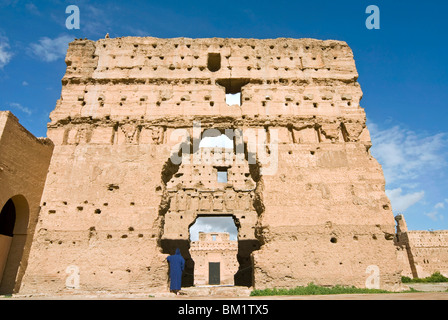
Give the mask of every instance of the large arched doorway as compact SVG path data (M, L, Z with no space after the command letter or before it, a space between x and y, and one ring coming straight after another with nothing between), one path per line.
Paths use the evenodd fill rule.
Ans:
M207 280L210 272L208 263L213 261L221 263L221 282L217 284L253 287L253 266L251 258L251 253L260 248L260 244L258 240L253 238L247 239L240 233L241 223L245 224L245 216L250 216L249 212L241 214L234 215L198 214L196 220L191 224L189 229L190 239L190 253L193 259L198 258L194 263L194 283L199 285L208 284ZM201 232L204 237L202 246L200 239ZM221 239L218 240L212 236L215 235ZM243 227L247 232L247 226Z
M197 216L196 221L189 227L190 241L190 254L194 262L194 286L209 285L234 285L234 276L238 269L237 254L238 245L237 247L238 229L231 215L201 215ZM217 273L212 277L210 265L218 265ZM211 278L218 278L212 281Z
M10 294L15 292L20 281L18 278L21 277L20 267L26 240L27 231L29 219L29 209L27 200L20 194L9 199L2 208L0 214L0 294Z
M160 230L158 241L161 251L166 254L174 254L175 249L179 248L185 260L185 267L182 283L183 287L195 286L196 262L192 259L191 252L190 229L199 217L231 217L231 225L237 228L237 271L233 275L233 285L238 286L253 286L253 269L252 252L259 249L262 242L259 238L260 218L264 209L260 195L262 186L260 168L256 155L243 139L241 130L210 128L193 137L185 133L183 142L173 150L174 160L170 157L163 167L162 174L162 183L160 187L161 202L159 208L159 224ZM233 272L232 268L228 268L227 275ZM226 237L217 234L222 240ZM208 236L204 241L209 241Z

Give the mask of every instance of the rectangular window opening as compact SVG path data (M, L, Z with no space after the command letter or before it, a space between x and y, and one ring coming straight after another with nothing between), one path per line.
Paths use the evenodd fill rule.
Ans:
M241 92L239 92L235 94L226 94L226 104L229 106L236 105L241 106Z
M243 79L237 78L239 79L220 79L216 81L217 84L224 87L225 91L225 96L226 104L230 106L236 105L241 106L242 104L243 99L242 94L242 90L243 86L249 83L251 81L248 79Z
M220 183L227 183L228 181L228 168L217 168L217 182Z

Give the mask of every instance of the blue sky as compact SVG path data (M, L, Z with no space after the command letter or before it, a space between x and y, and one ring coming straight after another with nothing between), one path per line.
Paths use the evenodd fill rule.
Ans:
M274 38L281 37L330 39L345 40L353 50L364 96L361 105L366 111L373 142L372 153L382 165L386 176L386 188L395 213L404 213L410 229L448 229L448 194L447 190L448 160L447 144L448 68L446 61L448 49L446 15L448 11L448 2L439 0L417 1L348 0L344 1L199 1L118 1L0 0L0 110L12 110L26 128L37 136L45 136L48 117L60 95L62 78L65 71L64 57L68 42L75 38L100 39L108 32L111 37L126 36L185 37L221 37ZM65 12L66 7L73 4L80 8L80 30L68 30L64 24L68 16ZM368 16L365 12L368 5L377 5L380 10L380 30L368 30L364 24Z

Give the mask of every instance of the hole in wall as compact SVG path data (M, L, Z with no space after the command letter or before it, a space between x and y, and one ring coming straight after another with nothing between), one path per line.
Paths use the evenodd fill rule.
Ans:
M241 106L242 104L242 87L247 84L249 83L249 79L220 79L216 81L217 84L224 87L225 88L226 100L227 105L237 105Z
M233 279L234 285L239 286L251 286L253 281L253 270L251 258L251 253L260 248L260 243L256 240L245 240L245 235L239 236L238 237L240 225L239 221L233 216L229 215L215 216L199 215L189 228L190 236L190 241L198 241L200 236L200 232L208 233L208 235L201 235L204 237L208 237L209 241L213 241L213 235L215 235L215 241L219 243L219 233L224 232L229 233L229 241L237 241L238 245L237 258L237 265L234 265L237 269Z
M217 182L220 183L227 183L228 181L228 168L226 167L217 167Z
M241 106L241 92L234 94L226 94L226 104L229 106L236 105Z
M215 72L221 69L221 57L220 53L208 53L207 66L207 67L211 72Z

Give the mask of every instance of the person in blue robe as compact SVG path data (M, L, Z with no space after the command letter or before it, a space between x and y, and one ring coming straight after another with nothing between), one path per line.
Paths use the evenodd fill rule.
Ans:
M167 256L167 260L169 264L170 270L170 290L177 294L178 295L179 290L181 290L182 274L183 271L185 267L185 261L180 252L180 248L177 248L174 255Z

